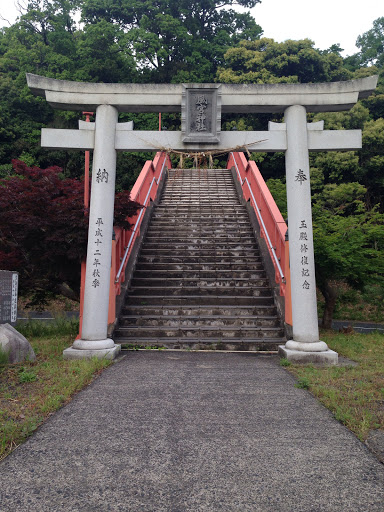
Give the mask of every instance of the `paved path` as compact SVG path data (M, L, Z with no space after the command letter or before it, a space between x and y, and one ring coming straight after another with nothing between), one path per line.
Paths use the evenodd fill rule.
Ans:
M133 352L107 370L69 404L58 412L24 444L0 464L0 512L27 512L97 512L101 511L164 512L204 511L297 512L375 512L384 510L384 468L357 438L335 420L307 391L295 388L293 377L279 366L277 357L247 354L155 352Z

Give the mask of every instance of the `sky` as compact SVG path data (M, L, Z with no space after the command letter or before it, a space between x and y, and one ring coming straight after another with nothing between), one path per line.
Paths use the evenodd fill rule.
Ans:
M264 36L272 38L276 41L281 42L287 39L296 39L309 38L315 42L315 47L324 50L337 43L345 50L343 56L351 55L359 51L355 46L356 38L372 28L374 20L384 16L384 0L378 0L279 0L262 0L262 4L257 4L255 8L251 10L253 16L264 31Z
M383 0L277 0L264 0L250 11L264 31L264 36L272 38L279 42L289 39L311 38L315 43L315 47L324 50L337 43L344 49L344 56L351 55L359 51L355 46L357 37L372 28L374 19L384 16L384 4ZM17 15L17 11L14 5L14 0L1 0L0 15L13 23ZM8 24L0 21L0 27Z

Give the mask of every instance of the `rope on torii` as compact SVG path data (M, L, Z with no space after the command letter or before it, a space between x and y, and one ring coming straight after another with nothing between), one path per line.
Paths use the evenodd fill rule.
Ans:
M248 148L250 146L264 142L269 139L264 139L246 144L238 145L233 147L217 150L213 150L195 151L191 152L189 151L185 151L175 150L169 147L161 146L157 146L143 139L142 140L148 144L158 151L164 152L168 155L178 155L180 158L179 167L183 169L184 158L188 158L193 159L196 163L196 167L197 167L208 158L209 160L209 168L213 168L213 158L216 157L233 152L244 151L246 152L249 158L251 158L251 154Z

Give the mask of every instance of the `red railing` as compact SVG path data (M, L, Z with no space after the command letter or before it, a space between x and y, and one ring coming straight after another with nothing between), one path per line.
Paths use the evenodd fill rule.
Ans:
M124 230L118 227L114 227L115 238L112 242L112 257L110 279L110 287L108 325L113 324L116 319L116 298L121 292L121 286L125 279L125 270L130 256L136 240L140 233L141 224L144 217L145 211L151 200L153 201L157 195L159 185L165 168L171 168L171 163L168 155L165 153L158 152L153 161L147 161L144 166L130 194L131 199L139 203L144 206L135 215L129 218L129 220L133 227L129 230ZM81 281L80 324L80 333L81 335L83 308L85 279L85 265L82 266Z
M280 295L285 298L285 322L292 325L291 314L291 300L289 266L289 242L285 240L285 235L287 230L287 226L264 180L255 162L247 160L243 152L232 152L229 157L227 167L230 170L233 166L236 170L236 174L241 186L245 200L250 202L256 214L260 229L260 234L265 240L275 271L275 279L280 287Z

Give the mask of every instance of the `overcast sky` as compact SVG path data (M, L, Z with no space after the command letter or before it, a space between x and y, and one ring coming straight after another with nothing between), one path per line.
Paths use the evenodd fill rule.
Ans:
M328 48L333 44L338 43L345 50L344 56L352 54L359 50L355 47L356 38L371 28L375 19L384 16L384 0L379 0L262 0L251 12L264 31L264 36L272 38L279 42L289 39L300 39L308 37L314 41L317 48L324 49ZM1 0L0 14L13 24L18 12L14 6L14 0ZM0 26L6 26L6 22L1 22Z
M251 11L253 15L264 31L264 36L272 38L279 42L289 39L309 38L314 41L317 48L326 49L337 42L345 50L344 56L358 52L355 44L357 37L372 28L374 19L384 16L384 0L378 0L264 0Z

